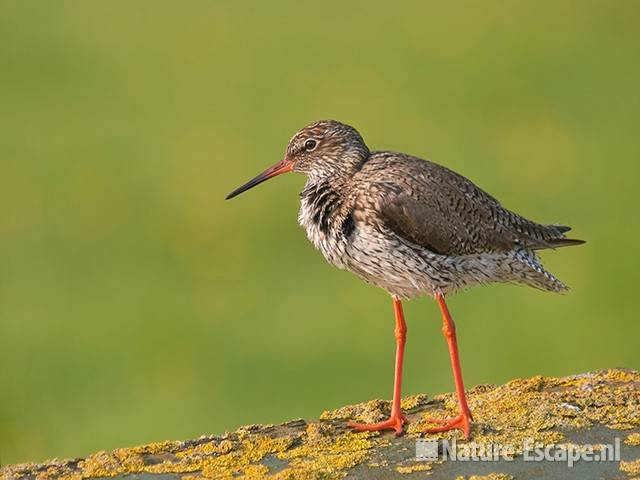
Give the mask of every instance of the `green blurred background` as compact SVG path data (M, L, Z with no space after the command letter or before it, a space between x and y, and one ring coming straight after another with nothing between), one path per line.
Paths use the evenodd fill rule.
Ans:
M387 294L327 265L295 222L303 176L283 176L227 203L224 195L281 157L289 137L307 122L331 117L357 126L371 148L400 150L439 162L465 174L514 210L541 221L567 223L588 245L544 254L547 266L574 289L565 297L504 285L476 289L454 297L449 304L458 323L465 379L469 386L534 375L562 375L615 366L640 366L640 325L637 319L640 151L640 2L632 1L295 2L25 1L0 0L0 462L8 463L87 454L94 450L223 432L248 423L274 423L297 417L317 417L322 410L391 394L394 343L392 310ZM430 299L407 304L409 332L404 393L449 391L453 386L438 310Z

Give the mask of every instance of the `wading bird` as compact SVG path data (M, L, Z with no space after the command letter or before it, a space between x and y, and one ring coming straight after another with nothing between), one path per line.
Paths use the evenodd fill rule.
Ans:
M370 151L358 131L351 126L331 120L310 124L295 134L289 142L283 159L228 195L229 199L271 178L286 172L299 172L307 175L306 185L300 194L301 204L298 221L315 247L320 250L329 263L353 273L362 279L387 291L392 298L396 324L395 330L396 348L394 389L390 419L374 424L348 423L350 427L361 432L391 429L400 434L407 420L400 407L403 357L406 335L406 329L401 300L432 295L441 309L444 335L448 344L460 411L458 416L449 420L432 419L439 426L426 430L428 434L458 428L469 438L472 416L466 400L458 353L455 326L445 302L445 296L465 287L493 282L509 282L523 284L551 292L563 292L568 288L542 266L536 254L537 250L585 243L580 240L566 238L567 226L538 224L502 207L497 200L464 177L440 165L405 154L388 151Z

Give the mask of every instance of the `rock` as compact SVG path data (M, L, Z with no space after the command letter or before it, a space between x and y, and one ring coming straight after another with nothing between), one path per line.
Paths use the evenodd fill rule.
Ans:
M376 400L323 413L317 421L294 420L278 425L250 425L220 436L209 436L187 441L164 442L94 454L84 459L54 460L43 463L6 466L0 469L0 478L8 480L81 480L107 477L132 480L215 479L326 479L339 478L362 479L406 479L415 478L479 480L562 478L571 479L630 478L640 475L640 374L634 370L613 369L558 378L537 377L513 380L502 386L480 385L468 391L468 400L475 419L470 442L461 440L457 431L425 436L420 433L427 427L427 417L450 417L456 415L455 394L445 394L431 398L421 395L405 398L402 403L410 423L404 436L396 437L389 433L353 433L345 427L345 420L378 421L389 415L389 402ZM416 459L417 441L421 453L435 453L435 460L429 461Z

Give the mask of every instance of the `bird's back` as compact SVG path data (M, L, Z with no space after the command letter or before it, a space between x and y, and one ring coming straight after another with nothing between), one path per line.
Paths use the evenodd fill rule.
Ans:
M505 208L493 197L466 178L443 166L408 155L391 152L374 152L353 179L353 183L360 191L378 211L380 220L390 229L407 240L442 255L464 255L482 253L492 253L519 248L525 248L533 250L563 246L583 242L563 237L570 228L559 225L543 225L527 219Z

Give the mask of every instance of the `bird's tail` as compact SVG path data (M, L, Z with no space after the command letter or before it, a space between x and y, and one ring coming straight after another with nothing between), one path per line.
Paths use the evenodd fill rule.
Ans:
M567 238L564 235L565 233L570 231L571 227L566 226L562 225L549 225L545 227L555 235L551 235L547 238L544 239L548 244L550 248L556 248L568 246L580 245L586 243L584 240Z
M512 276L514 281L542 290L559 293L563 293L569 290L569 287L552 274L545 269L541 263L539 258L532 250L524 249L512 251L515 262L508 263L509 272Z

